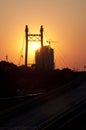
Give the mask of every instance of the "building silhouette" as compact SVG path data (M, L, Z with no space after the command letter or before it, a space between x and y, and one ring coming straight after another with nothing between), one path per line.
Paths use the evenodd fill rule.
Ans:
M44 68L46 70L53 70L54 68L54 50L49 46L43 46L43 47L37 50L35 54L35 58L36 68L39 69L43 69Z

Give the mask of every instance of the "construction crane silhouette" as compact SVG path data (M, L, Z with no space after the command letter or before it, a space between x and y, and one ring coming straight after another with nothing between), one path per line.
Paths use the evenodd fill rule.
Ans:
M49 41L45 41L49 44L50 47L51 43L58 43L58 41L54 41L50 40Z

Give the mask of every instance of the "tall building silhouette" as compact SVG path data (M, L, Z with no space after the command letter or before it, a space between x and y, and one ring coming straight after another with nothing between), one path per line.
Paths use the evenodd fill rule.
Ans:
M35 54L35 59L36 67L37 69L41 69L44 68L46 70L53 70L54 68L54 50L49 46L43 46L43 48L38 49ZM44 65L44 66L43 67L43 65Z

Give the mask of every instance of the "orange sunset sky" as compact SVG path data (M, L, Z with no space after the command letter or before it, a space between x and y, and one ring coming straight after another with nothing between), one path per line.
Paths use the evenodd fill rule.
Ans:
M22 51L23 56L25 52L24 48L25 40L25 25L27 24L29 28L30 33L38 33L39 35L40 30L40 26L43 25L44 29L44 44L47 44L47 40L51 40L51 47L54 48L55 66L55 68L63 68L68 67L77 70L84 70L84 65L86 65L86 0L0 0L0 61L5 60L6 60L6 55L8 55L8 62L12 62L18 66L20 61L21 49ZM28 52L29 53L28 60L29 63L34 63L34 58L33 56L34 52L33 48L31 51L31 43L27 46L29 47ZM24 64L24 60L23 58L23 62Z

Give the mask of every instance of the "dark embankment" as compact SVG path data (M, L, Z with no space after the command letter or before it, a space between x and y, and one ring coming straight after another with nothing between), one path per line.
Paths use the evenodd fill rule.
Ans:
M34 70L30 68L26 68L23 66L21 66L19 67L12 63L7 62L3 61L1 61L0 64L0 98L5 97L3 98L8 97L12 97L20 95L25 95L31 92L33 92L37 90L41 90L48 91L53 89L57 87L59 87L69 82L74 79L78 76L81 76L79 75L83 72L75 72L72 70L68 68L65 68L61 70L57 69L58 70L48 71L39 71L35 69Z

